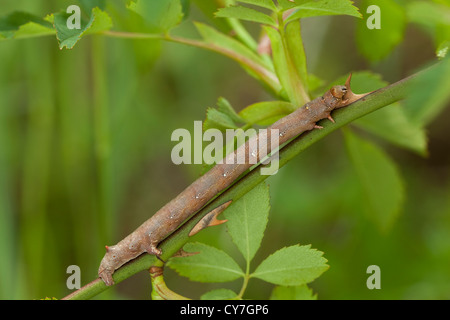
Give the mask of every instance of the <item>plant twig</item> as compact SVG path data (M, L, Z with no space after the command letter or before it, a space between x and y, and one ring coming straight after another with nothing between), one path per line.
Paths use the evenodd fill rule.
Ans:
M333 114L336 124L325 120L319 124L324 128L320 130L313 130L302 134L290 142L281 149L279 155L279 164L280 168L286 164L293 158L310 146L333 132L357 119L388 105L405 98L414 76L411 76L402 80L378 90L370 94L350 105L344 108L336 110ZM264 180L270 176L261 174L258 166L234 184L227 190L218 196L207 205L194 216L160 244L163 254L161 258L165 261L178 251L189 239L188 233L198 221L207 213L219 205L230 200L236 201ZM132 275L156 265L161 267L161 262L151 255L144 254L117 270L114 274L114 282L118 283ZM64 298L65 299L90 299L108 288L101 280L97 279L92 282Z

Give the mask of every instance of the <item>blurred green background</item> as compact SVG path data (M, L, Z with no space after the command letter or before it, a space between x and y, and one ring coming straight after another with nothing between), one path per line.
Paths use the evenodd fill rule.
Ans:
M43 38L1 41L0 49L0 299L38 299L46 297L60 298L70 293L66 286L68 265L79 265L83 285L96 278L99 263L104 253L104 245L114 244L132 231L199 176L202 166L185 165L175 166L170 159L172 131L178 128L193 129L193 120L204 120L206 108L215 105L218 97L223 96L238 110L256 102L273 99L234 62L217 54L177 44L154 41L112 39L96 35L81 40L73 50L59 50L56 39L51 36ZM396 162L405 182L406 201L401 215L388 233L381 233L364 213L364 199L359 181L346 152L341 131L333 134L309 149L269 179L272 206L268 228L260 250L255 259L255 266L269 253L294 243L309 244L325 253L331 268L310 285L321 299L450 299L450 147L448 119L450 112L448 107L428 128L429 156L423 157L378 141ZM309 70L327 82L352 71L371 69L390 82L401 80L435 58L433 34L418 24L407 24L404 37L388 56L375 63L368 62L355 47L356 19L347 17L319 17L303 20L303 34ZM64 9L76 1L48 0L1 0L0 17L18 9L41 16ZM142 272L109 290L97 298L149 299L150 295L150 278ZM172 290L193 298L210 289L223 286L190 283L169 269L165 280ZM138 28L120 1L109 1L108 8L118 30L134 30ZM216 227L199 234L195 239L236 251L227 237L224 227ZM272 286L258 280L251 280L245 297L264 299L269 297ZM381 267L381 290L368 290L366 268L373 264ZM224 31L222 22L208 18L195 4L204 0L192 1L189 20L205 21ZM191 37L198 37L191 23L185 20L174 32ZM248 25L254 35L258 35L257 26ZM240 288L238 281L225 286Z

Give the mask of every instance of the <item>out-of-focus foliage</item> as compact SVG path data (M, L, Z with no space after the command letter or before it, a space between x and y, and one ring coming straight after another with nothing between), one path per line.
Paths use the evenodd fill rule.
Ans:
M291 109L291 104L279 100L295 95L290 91L265 90L233 61L201 49L157 40L116 39L97 35L70 39L73 49L60 51L49 13L63 11L75 1L3 0L0 12L0 98L0 298L19 298L60 297L70 292L66 287L67 267L74 264L81 267L83 284L94 279L105 245L113 244L128 234L196 178L203 169L199 166L174 166L170 160L171 134L175 128L193 129L193 120L204 120L207 107L215 106L218 96L227 97L228 105L222 100L217 110L237 124L240 120L267 124ZM337 133L310 148L269 180L272 206L264 239L253 260L255 268L271 253L282 247L311 244L325 253L330 268L308 288L303 286L293 288L277 287L258 280L250 283L246 295L256 298L311 298L342 299L351 298L398 299L449 298L450 220L450 149L448 124L449 61L448 54L437 68L427 70L417 78L416 88L406 102L385 108L357 122L345 135ZM450 36L449 18L450 4L447 0L412 1L386 0L381 1L381 30L366 29L368 0L354 2L364 17L309 17L301 20L303 45L293 41L292 46L305 49L306 54L292 57L293 66L303 77L303 82L313 79L318 83L310 94L320 94L338 79L352 71L371 70L354 74L354 89L371 90L405 77L437 60L435 53L445 54ZM81 2L85 23L103 16L98 31L112 29L151 33L175 27L172 33L234 49L246 57L256 56L244 34L229 33L236 25L214 15L224 1L193 0L188 11L187 1L180 1L181 7L160 7L173 18L163 21L157 16L141 15L146 8L137 1L127 7L124 0L94 1ZM147 274L140 274L108 291L103 297L126 298L149 297L150 282ZM167 284L172 290L193 298L218 287L211 284L195 284L173 274L168 269ZM199 233L195 239L240 256L221 226ZM367 267L374 264L381 267L381 290L366 289ZM232 282L228 288L208 292L210 297L230 297L242 283ZM282 78L289 75L273 68L267 59L257 55L258 64ZM261 29L257 24L243 22L257 42ZM253 3L261 3L263 9L273 10L267 0L239 2L254 9ZM279 2L285 10L306 3L283 0ZM375 179L388 184L384 190L378 190L371 184ZM260 102L274 100L270 94L277 95L271 112ZM284 86L294 85L298 79L287 78L281 82ZM292 21L285 32L294 32L293 25L301 22ZM267 113L267 117L257 118L254 110ZM373 201L372 211L367 211L367 201ZM44 38L13 40L48 35ZM393 170L394 176L382 177Z

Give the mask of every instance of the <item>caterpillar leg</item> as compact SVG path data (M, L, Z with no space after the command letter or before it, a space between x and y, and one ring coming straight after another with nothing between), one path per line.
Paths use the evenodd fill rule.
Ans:
M146 248L146 252L150 254L155 255L157 259L164 263L165 263L165 261L161 259L162 251L163 250L158 249L156 245L157 244L151 244Z
M161 250L157 248L156 244L151 244L149 245L145 248L145 250L146 252L153 255L159 256L163 253L162 252Z
M106 269L101 269L98 274L99 276L107 286L111 286L114 285L114 281L112 277L113 271Z

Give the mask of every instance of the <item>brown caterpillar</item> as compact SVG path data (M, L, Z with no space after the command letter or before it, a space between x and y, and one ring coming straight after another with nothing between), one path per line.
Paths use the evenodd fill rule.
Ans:
M237 161L223 161L224 162L215 166L194 182L177 196L163 207L133 232L114 246L106 247L107 251L101 262L98 272L99 276L108 286L114 284L112 276L115 271L124 264L144 253L160 256L162 252L156 246L184 222L211 200L215 195L229 187L237 178L254 164L246 163L241 164ZM274 123L268 129L277 129L279 133L279 146L306 131L321 127L316 125L317 121L327 118L334 122L330 114L335 109L343 107L359 99L365 95L356 95L351 91L350 84L351 74L345 85L334 86L322 96L306 104L292 113ZM247 157L254 156L261 161L259 152L249 152L249 145L261 139L260 135L255 135L227 157L232 157L236 160L238 153L244 151ZM270 130L265 139L270 140ZM229 203L221 206L224 210ZM221 212L219 208L214 217ZM268 154L272 151L268 150Z

